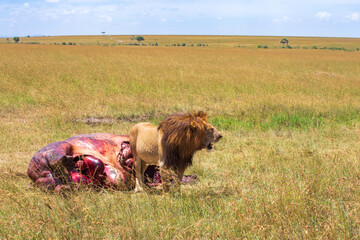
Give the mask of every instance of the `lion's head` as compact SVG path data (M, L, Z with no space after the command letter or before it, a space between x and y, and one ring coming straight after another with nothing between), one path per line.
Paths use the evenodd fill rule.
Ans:
M166 163L168 166L177 167L184 164L184 167L192 164L192 157L195 152L204 148L211 150L215 142L219 141L222 136L220 132L213 126L207 122L207 114L201 111L197 112L187 113L180 113L169 116L160 123L158 128L162 133L162 139L161 141L162 147L166 152L168 162Z
M204 145L207 149L208 150L212 150L213 148L214 143L219 141L222 137L222 135L214 126L209 123L207 123L206 126L207 131L206 132L206 136L205 140L206 140Z

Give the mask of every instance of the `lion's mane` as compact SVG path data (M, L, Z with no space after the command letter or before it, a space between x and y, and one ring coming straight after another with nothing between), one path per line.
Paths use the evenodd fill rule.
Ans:
M169 116L159 123L158 130L162 132L161 147L166 155L166 159L164 165L174 170L179 169L184 169L191 165L193 156L196 151L204 148L204 140L206 137L206 132L207 116L205 112L199 111L198 112L186 113L180 113Z

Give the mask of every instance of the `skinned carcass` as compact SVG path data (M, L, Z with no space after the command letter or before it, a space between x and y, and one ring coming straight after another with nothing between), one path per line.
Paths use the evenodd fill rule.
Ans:
M32 158L29 164L27 172L28 175L36 185L46 189L53 189L58 192L63 188L68 188L74 185L92 185L98 187L108 187L120 190L129 190L134 188L135 182L133 167L134 162L131 153L128 135L118 135L103 133L94 133L90 134L78 135L62 141L52 143L40 149ZM154 166L149 166L146 171L147 181L148 187L161 184L159 169ZM183 182L190 183L196 180L196 175L184 176Z

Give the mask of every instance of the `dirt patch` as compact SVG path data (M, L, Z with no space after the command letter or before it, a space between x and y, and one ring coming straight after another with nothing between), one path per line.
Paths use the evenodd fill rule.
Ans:
M336 77L341 75L333 73L332 73L321 71L318 71L311 73L316 76L321 76L332 77Z
M0 172L0 174L8 177L9 178L21 178L28 179L28 177L26 173L24 172L14 170L10 169L1 169Z
M116 121L116 119L110 118L104 118L90 117L86 117L88 118L79 119L75 119L74 122L79 123L84 123L90 125L100 125L98 124L110 125L114 124Z
M79 123L84 123L90 125L110 125L115 124L121 122L125 122L134 123L139 122L150 121L164 118L167 115L160 113L143 113L145 114L128 116L110 117L87 117L79 119L74 119L74 122Z
M10 153L0 153L0 162L4 162L9 163L10 161L13 162L21 161L30 157L31 159L32 153L33 152L14 152Z

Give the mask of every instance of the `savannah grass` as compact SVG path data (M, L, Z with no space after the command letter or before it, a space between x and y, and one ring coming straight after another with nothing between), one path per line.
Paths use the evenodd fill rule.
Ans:
M80 238L103 239L207 239L264 238L319 239L326 238L353 239L360 238L360 60L358 52L333 51L321 51L314 49L268 49L224 47L232 38L186 36L178 42L218 42L220 46L206 47L152 47L118 46L114 47L92 46L68 46L17 44L0 44L0 203L0 239L69 239ZM200 180L196 185L182 187L181 193L163 195L79 188L64 195L42 191L29 185L26 168L33 154L44 145L79 134L97 132L127 134L136 121L150 121L156 124L167 114L192 110L203 110L209 113L209 119L223 134L223 138L211 153L204 151L196 153L193 166L185 172L198 175ZM113 123L89 125L79 121L88 117L114 119ZM254 44L272 45L266 38L250 37L242 41ZM349 39L336 39L338 44L347 47ZM170 40L164 36L156 36L158 42ZM326 44L325 39L319 39L317 45Z

